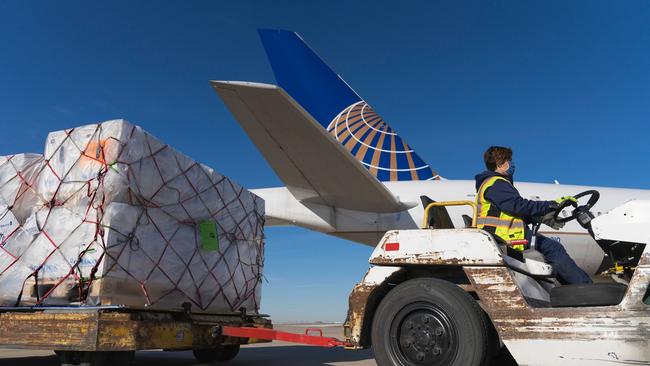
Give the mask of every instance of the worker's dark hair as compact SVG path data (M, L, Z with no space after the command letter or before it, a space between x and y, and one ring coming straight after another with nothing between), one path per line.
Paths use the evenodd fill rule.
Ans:
M508 147L492 146L485 151L484 156L483 155L486 168L491 171L496 171L497 166L501 165L507 161L512 161L512 149Z

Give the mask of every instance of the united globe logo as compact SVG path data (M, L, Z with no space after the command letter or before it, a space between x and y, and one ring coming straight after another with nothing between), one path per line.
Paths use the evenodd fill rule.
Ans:
M381 181L427 180L440 179L432 170L390 126L375 112L373 108L364 101L359 101L343 109L330 123L327 129L328 133L338 141L369 170L371 174Z

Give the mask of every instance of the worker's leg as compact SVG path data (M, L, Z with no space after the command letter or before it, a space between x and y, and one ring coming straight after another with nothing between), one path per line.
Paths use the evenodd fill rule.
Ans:
M539 235L536 239L536 249L542 253L547 261L552 264L557 273L558 280L564 284L587 284L592 283L590 276L580 268L577 265L574 260L570 257L561 243L552 239Z

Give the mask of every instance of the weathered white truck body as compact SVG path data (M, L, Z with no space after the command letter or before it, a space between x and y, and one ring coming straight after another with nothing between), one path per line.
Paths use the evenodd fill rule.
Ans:
M522 261L511 258L490 234L476 228L403 230L387 232L371 255L369 262L373 265L350 295L350 308L346 325L346 336L348 341L359 348L371 346L370 333L375 313L386 296L401 284L415 278L438 278L451 282L474 296L498 333L499 338L519 365L565 365L569 366L622 365L650 365L650 305L648 290L650 279L650 237L650 201L631 201L590 221L595 239L613 241L613 245L627 245L644 246L624 294L617 303L606 306L586 306L552 307L548 296L554 286L552 267L545 263L527 258ZM425 330L416 340L429 337ZM423 349L416 356L429 355ZM411 347L410 337L406 343ZM398 348L407 348L401 343Z

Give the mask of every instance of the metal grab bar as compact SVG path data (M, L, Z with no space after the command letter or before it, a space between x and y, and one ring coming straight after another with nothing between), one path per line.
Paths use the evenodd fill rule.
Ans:
M433 207L458 206L465 206L467 205L472 207L473 212L472 223L472 227L476 227L476 222L478 214L477 206L475 202L466 200L464 201L451 201L433 202L427 205L424 211L424 219L422 227L424 229L428 229L429 214L429 210Z

